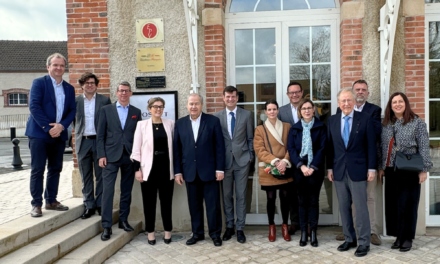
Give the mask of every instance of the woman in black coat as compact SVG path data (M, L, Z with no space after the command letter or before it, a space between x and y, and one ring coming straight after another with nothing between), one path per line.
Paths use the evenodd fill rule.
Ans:
M325 176L324 165L324 159L325 147L327 136L327 130L325 124L315 117L315 107L313 102L308 99L304 99L300 104L298 108L298 116L302 119L291 127L289 134L287 147L294 172L294 180L298 192L300 221L301 231L300 246L307 245L308 236L307 232L309 224L311 232L310 237L312 247L318 247L316 232L319 216L319 196L321 187Z

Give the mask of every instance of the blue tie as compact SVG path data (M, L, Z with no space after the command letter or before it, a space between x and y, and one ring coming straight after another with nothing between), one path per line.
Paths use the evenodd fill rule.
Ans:
M233 136L235 125L235 120L236 122L234 112L230 112L231 118L231 139Z
M349 138L349 124L348 120L350 119L350 116L346 116L344 117L345 121L343 133L343 138L346 149L348 144Z

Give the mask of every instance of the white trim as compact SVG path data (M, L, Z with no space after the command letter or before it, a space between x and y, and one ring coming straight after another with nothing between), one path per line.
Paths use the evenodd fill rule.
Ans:
M231 3L234 0L227 0L225 8L225 14L227 13L231 13L229 12ZM333 9L339 9L340 7L340 5L339 0L334 0L335 4L335 8ZM321 10L319 9L310 9L313 10ZM281 3L283 3L282 0ZM282 7L284 6L282 5L281 5ZM282 9L283 11L283 8Z
M440 12L440 3L425 3L425 16L426 16L430 14L434 14L438 16Z

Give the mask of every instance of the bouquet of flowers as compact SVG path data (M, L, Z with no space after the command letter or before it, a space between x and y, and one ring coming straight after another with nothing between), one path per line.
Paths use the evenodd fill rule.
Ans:
M274 175L284 175L284 172L282 173L276 168L277 167L270 164L266 164L265 168L264 166L264 171L269 174Z

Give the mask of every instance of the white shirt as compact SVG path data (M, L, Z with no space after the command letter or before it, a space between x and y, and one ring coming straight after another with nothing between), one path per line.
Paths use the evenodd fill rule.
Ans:
M95 93L90 101L83 93L84 100L84 104L85 126L83 135L85 136L89 136L96 135L96 132L94 120L95 113L96 97L96 93Z
M195 120L194 120L191 118L191 114L189 117L191 121L192 128L195 142L197 142L198 133L200 125L201 115L203 114L200 114L198 118Z
M237 107L235 107L235 109L231 111L230 110L226 108L227 120L227 125L229 134L232 140L232 134L231 125L232 117L230 113L233 112L234 114L235 119L237 119L236 113L237 111Z
M292 114L294 122L295 123L297 123L299 120L298 115L298 111L297 113L298 108L297 107L295 108L291 103Z
M63 83L63 79L58 85L56 82L56 81L53 77L49 75L52 81L52 85L53 84L56 101L56 123L60 123L60 121L61 121L64 109L65 97L64 88L62 84Z
M359 107L357 107L356 103L354 106L354 110L360 112L362 112L363 108L365 105L365 103L363 104Z

